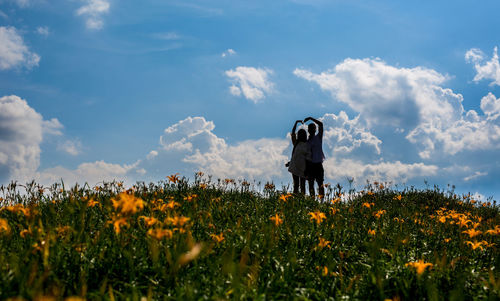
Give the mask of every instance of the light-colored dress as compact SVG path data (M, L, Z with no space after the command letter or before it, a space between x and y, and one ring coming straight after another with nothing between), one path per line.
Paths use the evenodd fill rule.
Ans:
M306 160L311 161L311 150L309 144L306 142L297 142L293 152L289 167L288 166L288 171L293 174L300 177L305 177L306 164Z

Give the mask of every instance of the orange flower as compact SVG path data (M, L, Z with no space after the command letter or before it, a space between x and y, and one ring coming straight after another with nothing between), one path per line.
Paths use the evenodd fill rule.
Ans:
M20 235L22 238L26 238L27 235L32 235L32 231L31 228L27 228L29 229L24 229L20 231Z
M166 177L169 179L170 183L171 182L175 184L175 183L179 182L179 178L178 176L179 174L177 173L169 176Z
M121 230L121 227L127 226L128 227L129 225L126 218L124 217L115 217L108 223L112 223L116 234L119 234Z
M320 236L319 241L318 247L323 248L327 247L330 248L331 248L330 243L331 245L331 241L329 241L321 237Z
M370 203L366 202L362 204L362 206L368 208L368 209L372 207L373 205L374 207L374 203Z
M197 196L197 194L193 194L189 195L185 197L184 196L184 200L189 202L194 201L196 200Z
M424 272L427 267L432 267L433 265L432 263L428 263L423 261L424 260L419 260L416 262L410 262L404 265L406 266L410 266L416 269L417 274L420 275Z
M212 234L210 235L212 239L218 243L220 243L225 239L222 232L220 234L216 235L217 234Z
M159 228L152 228L147 231L147 235L155 239L160 240L164 238L172 238L173 234L172 230Z
M326 215L323 212L317 211L313 212L309 212L310 218L311 221L315 221L318 225L319 224L325 219L326 219Z
M175 226L179 227L183 227L190 219L190 218L182 216L175 216L173 217L167 217L165 220L166 223L172 224Z
M493 235L500 235L500 226L495 226L495 228L494 229L490 229L485 232L486 234Z
M291 194L282 194L279 199L283 201L284 202L286 202L288 198L289 198L293 195Z
M374 215L378 220L382 215L386 213L386 210L380 210L376 212L375 211Z
M462 231L462 233L464 233L468 234L470 238L472 238L478 235L482 234L482 231L473 229L470 229L466 231Z
M394 201L395 200L401 201L402 199L402 195L401 194L399 195L394 197Z
M376 230L372 229L374 230L370 229L368 230L368 234L374 236L376 234Z
M140 216L140 218L144 220L145 225L148 227L150 227L157 223L159 221L156 218L152 217Z
M282 224L283 222L283 218L282 220L278 214L277 214L274 216L270 217L270 220L276 225L274 226L278 226Z
M134 214L140 210L144 209L144 203L142 199L136 197L132 194L128 194L127 192L123 192L118 195L118 197L111 200L114 208L116 210L120 209L121 214L127 215L130 214Z
M91 199L87 202L87 206L90 207L96 207L94 206L99 205L100 207L100 203L99 202L94 200L95 199Z
M473 250L477 249L478 247L481 250L485 249L483 247L483 246L485 242L486 241L479 241L481 242L473 241L475 242L470 241L466 241L466 244L470 245Z
M10 232L10 227L7 220L3 218L0 218L0 233L5 232L7 234L11 233Z

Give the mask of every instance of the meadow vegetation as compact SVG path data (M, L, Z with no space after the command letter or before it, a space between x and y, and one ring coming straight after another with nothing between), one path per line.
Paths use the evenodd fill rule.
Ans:
M498 300L500 296L500 225L499 208L495 203L477 202L469 195L461 196L437 188L418 190L413 188L395 189L386 184L368 183L364 190L345 193L339 185L327 188L327 194L322 200L290 194L284 189L277 189L271 182L262 185L229 179L215 181L199 172L192 183L175 174L157 183L140 183L128 188L120 182L104 183L96 187L78 186L66 188L61 182L45 188L33 183L21 186L15 183L0 187L0 299L79 300L154 300L233 299L271 300L284 299L315 300Z

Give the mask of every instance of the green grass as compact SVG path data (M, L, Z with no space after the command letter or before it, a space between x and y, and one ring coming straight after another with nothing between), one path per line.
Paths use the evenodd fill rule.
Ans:
M330 188L324 202L301 196L282 197L286 192L276 190L272 184L260 189L245 182L221 181L214 183L198 175L192 184L183 179L136 185L127 194L119 182L107 183L99 187L77 186L67 190L57 184L44 190L32 183L26 187L27 193L19 194L16 185L1 188L0 213L0 300L15 297L30 299L49 297L61 299L76 295L90 300L139 300L143 298L155 300L227 299L370 300L398 299L449 300L498 300L500 296L500 226L499 207L494 204L475 203L469 196L458 196L436 189L418 190L411 188L399 191L377 185L368 185L365 190L337 199L342 191ZM419 274L409 263L419 260L432 264ZM312 219L311 212L322 212L326 217L319 223ZM142 216L155 218L159 221L149 228ZM152 237L150 229L162 229L164 237ZM181 216L190 218L183 226L173 218ZM114 222L120 219L124 222L117 233ZM271 218L276 214L282 221L281 225Z

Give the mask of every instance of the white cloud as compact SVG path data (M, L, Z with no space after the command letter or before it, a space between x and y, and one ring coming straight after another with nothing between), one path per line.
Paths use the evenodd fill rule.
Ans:
M41 57L35 53L31 52L25 44L23 39L14 27L6 27L2 26L0 29L0 70L5 70L20 67L25 67L28 69L38 65Z
M498 119L499 116L500 118L500 98L498 99L490 92L489 94L481 99L481 102L480 107L487 117L488 120L494 120Z
M491 60L484 62L485 56L483 52L479 49L473 48L466 52L465 56L466 62L473 63L476 71L476 74L473 80L477 82L484 79L493 81L489 85L500 85L500 65L498 53L498 48L495 46Z
M447 77L433 70L419 67L415 68L398 68L388 65L379 59L352 59L348 58L331 70L318 74L302 69L295 69L294 74L309 81L315 82L324 90L331 93L333 98L342 102L361 114L362 118L367 121L369 125L387 125L404 129L410 129L419 124L422 120L447 116L454 113L456 107L460 105L461 98L438 86L445 81Z
M76 15L86 17L86 27L89 29L97 30L102 28L104 23L102 19L102 15L109 12L110 5L109 0L82 0L86 3L76 11Z
M15 95L0 97L0 179L4 181L10 179L24 180L32 176L39 166L40 150L40 144L45 134L57 134L62 126L56 118L49 121L44 120L42 116L29 106L26 101Z
M377 181L403 183L410 179L418 177L427 178L436 175L439 168L435 165L427 165L423 163L418 163L406 164L399 161L391 162L382 162L368 163L357 160L347 159L338 160L334 158L329 158L324 162L325 174L328 180L340 181L349 178L353 178L358 184L365 183L368 181Z
M155 151L156 155L149 157L150 160L160 160L167 155L179 157L180 161L191 165L194 170L200 170L217 177L226 177L269 178L281 174L287 158L283 153L289 143L284 139L265 139L244 141L234 145L228 145L225 140L215 135L213 131L215 127L212 121L208 121L203 117L189 117L171 126L166 129L160 139L161 149Z
M235 50L228 48L230 49L228 49L221 54L221 57L224 58L224 57L236 55L236 51L233 51Z
M77 183L81 185L86 182L91 185L95 185L103 182L109 182L114 180L121 181L126 181L129 185L134 182L127 178L127 174L135 168L135 165L127 165L113 164L102 161L98 161L90 163L83 163L73 170L59 166L51 168L48 168L36 173L34 178L38 182L47 185L62 181L67 185L72 186Z
M379 155L381 151L380 146L382 141L366 129L366 128L360 121L359 116L354 119L350 120L347 114L342 110L338 115L332 114L326 114L320 119L324 124L324 142L328 148L333 149L333 155L346 154L352 153L352 151L363 146L369 147Z
M470 181L474 179L488 175L488 173L487 172L483 172L477 171L472 175L468 176L463 179L465 181Z
M58 144L57 148L58 150L73 156L77 156L81 153L82 145L80 141L76 140L67 140L63 142L59 144Z
M259 68L240 66L235 69L226 71L225 74L229 77L233 84L230 88L230 94L237 96L243 95L246 98L256 103L263 99L268 94L272 92L274 84L270 81L269 77L273 72L272 70Z
M419 154L421 158L428 159L434 154L439 153L454 154L467 150L488 150L500 148L500 128L491 119L496 109L496 103L491 100L491 96L483 101L488 118L479 115L474 111L465 112L462 104L463 96L441 86L448 77L433 70L420 67L412 68L398 68L389 65L379 59L346 59L331 70L318 74L302 69L296 69L294 72L297 76L316 83L324 90L331 93L333 98L346 104L351 108L359 113L360 120L365 121L369 129L386 133L388 129L406 134L406 139L419 148ZM471 52L468 57L480 59L480 55L476 52Z
M44 37L45 37L49 36L50 32L49 28L46 26L41 26L37 27L37 28L35 32L40 35Z

